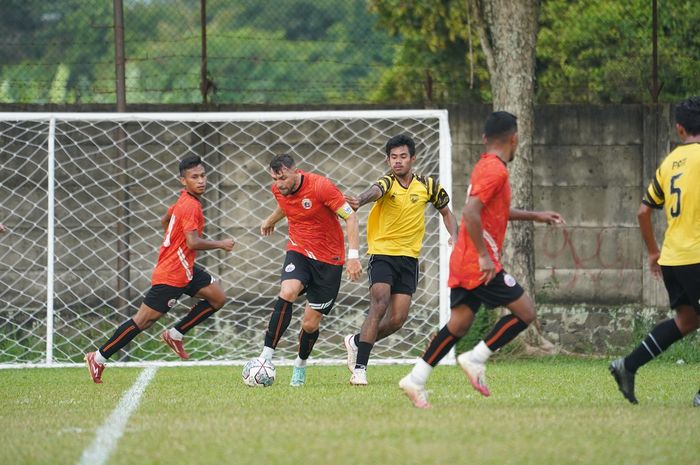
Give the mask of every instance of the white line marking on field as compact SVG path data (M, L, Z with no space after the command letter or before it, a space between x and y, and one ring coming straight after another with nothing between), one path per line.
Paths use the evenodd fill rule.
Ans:
M143 393L157 371L157 367L149 367L143 370L131 388L124 394L116 408L102 425L97 429L95 438L89 447L84 450L78 465L104 465L112 452L115 448L124 431L130 416L138 406Z

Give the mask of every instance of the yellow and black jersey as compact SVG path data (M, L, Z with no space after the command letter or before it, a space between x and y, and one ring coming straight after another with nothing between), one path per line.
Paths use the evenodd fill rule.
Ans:
M664 208L668 224L665 234L659 264L669 266L674 266L700 263L700 142L679 146L668 155L657 170L643 197L643 203L653 208Z
M373 255L384 255L418 257L421 249L425 230L425 207L429 202L438 210L445 208L449 203L449 195L434 177L414 175L407 187L402 186L393 174L388 174L379 179L375 184L381 189L382 195L374 204L369 215L367 228L368 252Z

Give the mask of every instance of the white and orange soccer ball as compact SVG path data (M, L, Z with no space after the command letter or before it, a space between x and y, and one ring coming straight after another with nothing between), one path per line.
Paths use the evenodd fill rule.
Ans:
M274 382L276 373L274 365L268 360L262 357L259 357L246 362L243 368L242 375L243 380L246 385L252 387L270 387Z

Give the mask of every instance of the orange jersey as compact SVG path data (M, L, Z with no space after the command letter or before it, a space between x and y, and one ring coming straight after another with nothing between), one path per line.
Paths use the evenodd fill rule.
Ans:
M496 267L496 273L503 268L500 262L501 252L510 212L511 192L509 181L509 175L504 162L496 154L484 153L472 171L468 193L468 197L476 197L482 202L484 206L481 212L481 220L483 228L483 236L490 256ZM463 220L459 228L458 239L450 258L450 272L448 283L449 288L461 287L467 289L472 289L479 286L482 282L477 250L469 236Z
M287 251L295 251L315 260L341 266L344 262L344 236L338 218L337 211L343 207L346 202L344 196L331 181L320 175L298 171L302 175L300 187L294 192L285 196L273 184L272 191L280 207L284 212L288 222L289 241L287 245Z
M205 222L201 202L194 196L183 189L178 201L167 210L170 220L159 254L159 258L152 276L151 285L164 284L176 287L184 287L192 280L194 263L196 256L196 251L188 248L186 244L185 232L195 231L202 236Z

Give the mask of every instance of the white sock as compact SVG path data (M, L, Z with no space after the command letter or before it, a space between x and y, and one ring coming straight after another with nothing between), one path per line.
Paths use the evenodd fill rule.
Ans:
M107 362L107 359L103 356L99 350L98 349L95 353L95 357L94 358L95 362L96 362L103 365Z
M262 351L260 357L261 357L267 360L272 360L272 358L274 354L275 349L265 346Z
M419 358L413 368L410 374L412 381L417 384L421 386L425 385L433 369L433 367L426 362L421 358Z
M184 335L174 328L169 329L169 333L172 339L180 341L182 341L184 337Z
M298 356L297 356L294 362L294 367L303 368L301 367L306 367L307 361L302 359Z
M490 357L494 352L490 349L488 347L484 341L482 340L472 349L471 353L471 357L470 357L473 362L480 363L486 363Z

